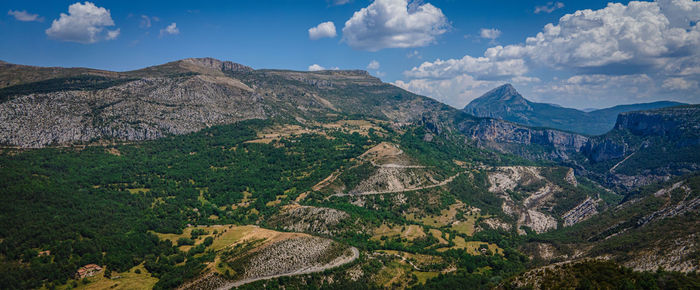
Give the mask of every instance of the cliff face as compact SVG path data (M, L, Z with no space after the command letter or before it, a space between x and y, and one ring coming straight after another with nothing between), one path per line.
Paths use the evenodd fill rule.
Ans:
M664 136L673 138L692 137L696 137L700 131L700 123L696 122L700 119L700 111L697 106L683 106L656 110L623 113L619 115L615 127L618 130L628 130L633 134L647 136ZM696 136L683 136L689 133Z
M468 136L483 142L489 147L515 153L513 150L507 150L504 144L529 145L538 145L552 150L548 156L541 156L547 159L569 159L571 153L580 152L581 148L587 143L589 138L581 135L550 129L545 129L531 128L508 122L492 119L482 119L474 126L463 128L463 132Z
M642 149L657 146L669 146L678 148L692 146L700 144L700 106L694 105L683 106L645 111L629 112L620 114L615 125L615 129L608 134L591 139L582 150L593 162L600 162L622 158ZM652 142L648 138L655 138L659 140Z
M56 92L18 96L0 104L0 143L23 147L42 147L47 145L77 142L87 142L97 139L111 139L133 141L153 139L172 134L184 134L199 130L208 126L255 118L267 118L270 114L269 106L264 105L262 96L255 93L252 89L237 81L202 75L188 77L164 78L145 78L117 86L95 91L75 91Z
M610 139L593 139L586 143L582 150L587 157L591 160L595 162L600 162L625 157L627 150L627 145L623 142L617 142Z
M418 96L384 83L363 71L338 71L304 72L273 70L256 70L240 64L208 58L192 58L128 72L115 73L84 69L60 69L7 65L0 65L0 83L8 83L8 87L0 87L0 144L30 148L100 140L135 141L154 139L170 135L190 133L209 126L232 123L249 119L267 119L271 118L304 122L331 114L345 114L388 119L395 122L412 122L420 119L424 113L445 110L447 106L426 97Z

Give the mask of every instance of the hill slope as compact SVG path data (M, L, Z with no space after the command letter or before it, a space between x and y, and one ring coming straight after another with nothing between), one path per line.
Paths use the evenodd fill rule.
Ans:
M506 84L490 91L469 103L463 110L468 113L480 117L487 117L501 119L529 126L554 128L589 135L600 135L612 129L618 114L625 112L659 108L682 105L682 103L664 101L658 102L626 105L622 105L588 112L544 103L531 102L520 95L511 84Z
M337 71L303 72L272 70L255 70L239 64L206 58L202 59L187 59L125 73L100 72L81 69L55 69L10 65L0 75L0 82L15 84L0 89L0 144L24 147L39 147L101 140L138 141L194 132L213 125L228 124L249 119L286 119L300 122L322 118L330 114L354 114L387 119L399 122L415 121L426 111L447 110L447 106L431 99L415 95L380 81L363 71Z

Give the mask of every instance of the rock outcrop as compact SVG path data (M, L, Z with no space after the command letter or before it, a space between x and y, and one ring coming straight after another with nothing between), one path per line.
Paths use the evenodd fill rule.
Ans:
M503 151L513 153L519 152L508 147L509 144L522 145L526 146L531 145L542 146L551 150L543 155L531 155L528 157L561 160L570 159L571 154L580 152L590 138L581 135L550 129L541 129L531 128L516 124L504 121L492 119L482 119L474 126L465 128L465 134L477 140L484 146ZM520 151L527 158L530 153L524 153Z
M341 229L338 228L338 225L350 217L347 213L336 209L306 206L290 206L275 216L271 217L268 223L282 228L288 231L305 232L329 235L338 233ZM347 228L341 230L348 230Z
M172 78L149 78L132 81L125 84L96 91L66 91L18 96L0 104L0 143L28 148L42 147L47 145L80 142L88 142L99 139L133 141L155 139L169 135L190 133L212 125L224 124L249 119L266 118L273 113L262 97L245 85L232 79L222 79L201 75Z
M561 216L564 221L563 225L566 227L570 226L587 219L594 215L598 213L597 208L598 201L593 200L590 196L587 199Z

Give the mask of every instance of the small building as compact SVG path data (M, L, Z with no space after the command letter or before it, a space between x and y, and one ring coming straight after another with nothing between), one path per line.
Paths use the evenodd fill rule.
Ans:
M50 256L51 255L51 251L49 250L44 250L46 251L42 251L38 252L38 257L46 256Z
M81 279L94 276L100 271L103 269L99 265L93 264L88 264L78 269L75 275L76 280L77 279Z

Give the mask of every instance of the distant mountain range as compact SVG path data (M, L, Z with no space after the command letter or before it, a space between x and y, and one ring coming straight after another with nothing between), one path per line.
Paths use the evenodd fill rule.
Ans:
M603 134L611 130L615 124L618 114L633 111L646 110L684 105L683 103L667 101L614 106L610 108L589 110L584 111L551 104L531 102L518 93L511 84L506 84L490 91L469 103L463 110L468 113L478 117L487 117L505 120L529 126L554 128L589 135L598 135Z

